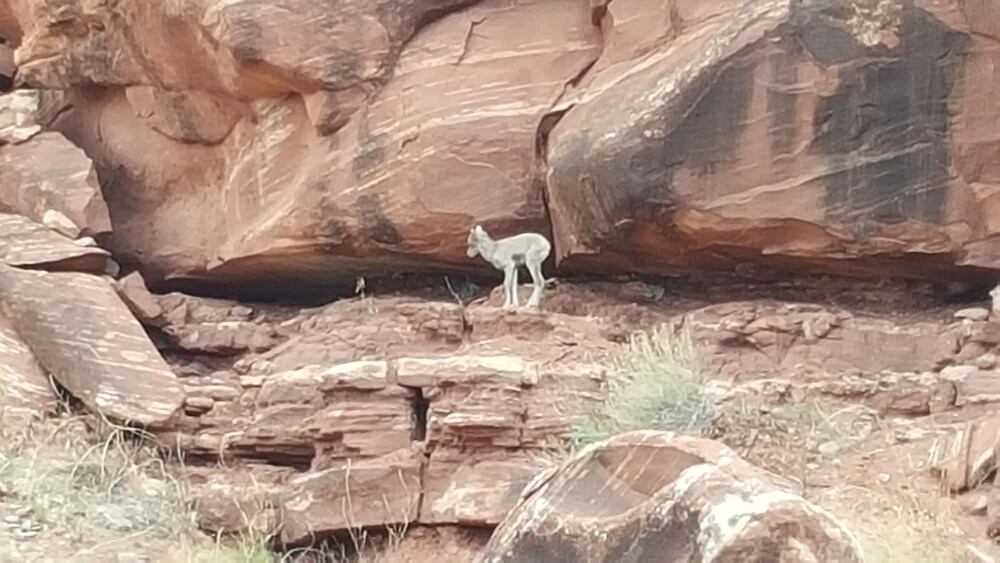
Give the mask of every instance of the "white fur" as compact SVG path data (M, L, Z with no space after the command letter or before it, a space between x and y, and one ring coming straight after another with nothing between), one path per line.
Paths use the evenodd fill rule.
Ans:
M479 225L475 225L469 232L467 254L470 258L480 255L497 269L504 272L504 308L509 310L518 308L517 282L518 268L523 265L528 270L533 282L533 290L527 304L528 309L539 309L546 281L542 274L541 266L550 254L551 245L544 235L536 233L525 233L498 240L491 239L486 231Z

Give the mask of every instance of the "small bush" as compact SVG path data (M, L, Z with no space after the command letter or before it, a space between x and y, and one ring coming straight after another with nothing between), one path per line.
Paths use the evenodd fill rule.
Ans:
M569 449L575 449L619 433L639 429L649 429L685 432L699 432L709 424L714 417L713 404L704 391L704 379L691 338L686 332L676 333L667 327L661 326L647 332L639 332L632 335L621 353L613 359L607 383L607 395L601 406L582 419L572 429L569 438Z

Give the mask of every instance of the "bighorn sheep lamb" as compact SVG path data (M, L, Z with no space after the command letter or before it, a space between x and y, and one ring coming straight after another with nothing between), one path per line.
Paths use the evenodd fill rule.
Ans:
M545 236L535 233L524 233L494 241L478 223L469 231L467 255L471 258L480 255L497 269L504 271L504 308L508 310L519 308L517 289L518 268L522 265L526 267L533 281L533 290L527 304L529 309L539 309L544 288L546 281L542 274L541 266L550 254L551 245Z

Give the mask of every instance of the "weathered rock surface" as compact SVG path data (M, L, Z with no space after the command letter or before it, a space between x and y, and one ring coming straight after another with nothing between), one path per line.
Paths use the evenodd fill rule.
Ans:
M383 269L414 269L468 262L462 247L468 226L475 220L501 227L546 229L547 222L536 167L536 127L556 97L598 54L599 36L585 4L574 0L521 2L514 10L506 1L485 1L457 12L468 0L343 3L334 8L289 0L282 3L179 3L172 10L72 3L64 9L103 23L101 29L86 30L87 42L43 17L28 17L26 39L19 50L19 78L30 84L68 88L96 83L106 88L74 91L71 108L55 124L88 152L99 165L115 219L115 249L145 264L149 283L168 277L206 277L235 283L263 275L302 284L327 282L331 276ZM290 40L285 29L301 29L301 39Z
M48 377L36 361L30 350L21 339L8 319L0 312L0 422L5 430L16 432L17 428L55 411L56 399Z
M182 381L187 395L182 422L160 438L204 465L220 459L228 465L288 470L259 477L267 502L244 500L241 511L229 497L246 476L222 474L197 492L205 511L200 520L211 529L238 530L245 526L243 514L292 514L293 522L281 531L284 540L297 544L344 530L351 522L384 523L495 525L516 502L520 491L547 463L543 451L551 438L567 433L577 416L602 396L606 374L601 360L621 339L604 318L561 314L507 314L491 304L462 308L451 303L388 297L343 301L291 315L284 310L174 294L151 295L136 275L118 281L119 292L151 329ZM884 413L917 416L954 409L958 402L989 402L991 381L975 364L993 352L976 343L988 339L991 323L954 322L946 312L939 321L881 320L832 307L737 301L693 310L672 320L684 325L703 346L722 397L776 394L776 399L823 395L866 403ZM255 351L249 346L219 347L217 334L275 334ZM583 299L556 296L552 307L577 307ZM390 510L366 497L376 491L392 499ZM348 515L343 509L348 488L356 510ZM945 354L934 346L940 340L954 343ZM417 490L409 485L414 472L420 475ZM176 335L199 335L183 344ZM731 380L739 383L731 389L720 383Z
M948 491L956 493L976 488L997 472L998 462L998 453L997 449L1000 444L1000 418L992 415L970 421L945 439L937 441L931 457L932 470L937 474Z
M108 234L111 229L111 219L99 185L93 163L82 150L58 133L45 131L20 144L0 146L0 209L19 214L42 225L47 211L55 211L69 219L84 234L92 236Z
M152 428L161 428L175 423L184 399L183 389L141 327L115 293L108 280L87 274L26 271L0 265L0 309L44 370L91 409L116 422L136 424Z
M553 471L541 475L525 490L520 501L494 533L480 561L678 561L865 561L856 537L833 516L777 483L782 480L741 460L733 450L714 442L661 432L639 431L623 434L585 448Z
M520 490L546 462L542 449L549 438L567 433L576 416L600 396L605 371L586 359L613 345L601 336L599 322L560 315L510 315L495 307L462 308L453 304L397 299L343 301L289 318L263 308L250 309L215 300L145 293L135 278L119 283L150 326L165 333L208 332L241 322L249 331L280 330L282 339L255 353L245 349L229 357L233 369L202 364L207 353L219 359L211 340L199 339L186 348L174 345L168 335L163 343L187 394L183 417L174 431L159 433L163 442L182 449L191 460L291 469L289 473L258 475L266 502L249 502L239 511L227 497L245 477L233 473L231 483L222 475L196 488L202 525L218 530L243 530L246 514L267 518L270 511L282 514L281 538L291 543L305 543L356 526L413 523L494 526L514 503Z
M25 33L18 51L19 78L30 85L67 90L72 101L54 124L95 157L109 193L116 229L115 249L144 264L151 282L167 278L207 278L236 285L259 275L306 285L372 271L473 266L461 253L464 231L476 220L500 234L531 229L554 233L557 260L568 269L668 271L677 267L727 268L760 260L773 267L820 268L866 274L955 275L956 266L996 268L1000 224L992 219L1000 183L1000 111L993 102L999 58L987 22L1000 19L1000 7L987 3L936 2L894 3L889 16L873 16L848 0L820 3L762 0L716 2L627 0L594 5L583 1L419 0L404 2L180 2L144 5L16 0L10 3Z
M38 90L21 90L0 97L0 144L17 144L25 142L40 132L41 128L35 119L39 106L40 96ZM2 62L0 63L0 73L3 73Z
M902 9L895 18L851 17L859 3L843 1L817 3L755 0L743 2L676 2L665 12L654 2L610 2L604 21L613 35L596 66L559 105L567 111L548 137L549 204L559 256L584 268L597 261L655 269L677 265L711 267L751 259L863 271L873 258L882 260L878 271L926 269L954 264L996 267L995 228L990 218L997 178L998 117L988 98L993 79L979 74L997 63L996 40L976 33L971 22L980 18L996 20L999 7L952 2L891 3Z
M338 275L376 271L471 265L460 253L464 232L474 220L503 233L535 229L554 232L557 259L568 269L669 270L674 267L727 268L748 261L766 261L768 265L951 276L956 266L995 267L1000 228L991 218L1000 172L992 163L1000 153L1000 111L992 103L998 54L978 22L1000 18L995 5L918 1L882 19L858 12L849 0L815 4L778 0L670 3L631 0L592 6L577 0L519 2L456 0L344 2L331 6L304 1L123 5L17 0L11 3L26 34L18 52L19 78L31 85L69 90L73 104L55 125L95 157L110 191L117 232L115 248L142 262L153 282L165 278L207 278L233 284L260 275L311 285Z
M42 267L53 270L67 270L99 273L103 271L110 256L108 252L99 248L78 246L70 239L42 225L33 222L19 215L0 213L0 263L12 266L27 266Z

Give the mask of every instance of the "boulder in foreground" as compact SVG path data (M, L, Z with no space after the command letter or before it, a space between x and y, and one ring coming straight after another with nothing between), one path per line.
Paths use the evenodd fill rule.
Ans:
M40 366L89 408L115 422L135 424L152 428L170 427L179 415L185 396L182 386L107 279L86 274L27 271L0 265L0 307L26 346L32 351Z
M769 561L796 562L817 561L864 562L863 550L854 535L827 512L798 496L782 479L740 459L735 452L716 442L656 431L636 431L616 436L585 448L554 471L543 474L525 489L520 501L494 533L480 561L486 563L522 561L655 562L726 562Z

